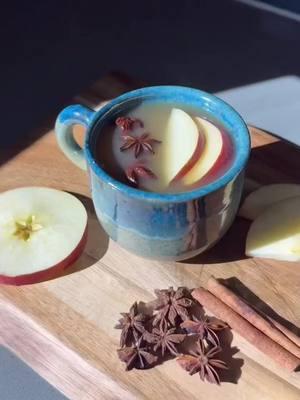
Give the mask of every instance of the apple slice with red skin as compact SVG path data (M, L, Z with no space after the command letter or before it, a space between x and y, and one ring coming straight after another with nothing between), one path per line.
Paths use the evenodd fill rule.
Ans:
M174 179L180 170L185 167L185 165L189 164L192 159L199 142L199 134L197 126L191 117L181 109L173 108L170 115L166 128L165 140L162 143L161 147L163 158L164 167L160 175L160 179L165 181L168 186Z
M73 252L58 264L45 270L40 271L30 274L19 275L17 276L0 275L0 284L15 285L13 286L27 285L49 280L59 276L63 271L69 267L79 258L83 251L85 247L87 240L87 228L80 242Z
M210 170L202 178L195 182L192 186L196 187L200 184L205 185L214 180L218 178L219 174L226 169L229 165L233 157L233 145L231 140L227 134L220 130L222 137L223 144L221 153L218 158ZM203 133L199 133L199 141L196 149L191 159L183 168L178 174L175 178L172 183L177 182L184 177L195 164L201 156L205 146L205 137Z
M81 202L74 196L68 193L53 189L40 187L25 187L8 191L0 194L0 283L15 285L31 284L54 278L75 261L83 252L87 238L87 213Z
M196 186L200 184L205 185L215 180L225 171L226 171L233 159L234 155L234 149L233 144L228 134L226 134L222 131L221 131L223 143L222 151L217 160L208 173L195 184Z
M182 168L171 182L170 184L178 182L184 176L190 171L199 159L200 158L202 153L205 146L205 139L204 135L200 132L199 132L197 145L195 150L192 156L188 162Z
M199 130L199 132L203 134L205 138L205 145L198 159L194 164L191 169L182 176L182 182L187 186L193 185L198 182L212 169L214 165L217 161L222 153L223 145L223 137L220 129L214 125L209 121L199 117L195 117L194 120Z

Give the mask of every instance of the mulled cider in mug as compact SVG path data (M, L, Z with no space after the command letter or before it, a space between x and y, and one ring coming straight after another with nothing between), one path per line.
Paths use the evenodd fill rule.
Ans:
M110 121L104 126L98 140L96 154L98 164L109 174L119 181L139 189L160 193L179 193L193 190L212 182L220 177L231 166L234 156L234 147L229 135L224 127L210 117L199 110L179 104L167 104L156 102L144 102L144 103Z
M96 112L80 105L69 106L57 117L56 128L58 143L68 158L81 168L88 169L92 196L98 218L108 235L126 249L138 255L159 260L180 260L192 257L204 251L216 243L226 232L234 220L240 201L243 185L245 168L250 152L249 132L245 123L234 109L217 97L195 89L175 86L144 87L121 95ZM83 149L79 148L72 135L72 124L81 123L87 127L86 141Z

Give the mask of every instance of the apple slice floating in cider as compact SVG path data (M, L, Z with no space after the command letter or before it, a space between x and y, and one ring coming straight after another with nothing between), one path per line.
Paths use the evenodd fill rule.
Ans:
M180 172L188 166L192 166L198 159L193 156L197 153L197 149L201 149L202 140L199 140L199 131L194 121L187 113L180 109L176 108L172 108L168 114L160 112L160 109L156 114L156 118L153 122L146 119L148 118L139 112L138 117L143 120L145 125L145 129L149 130L154 138L161 140L161 143L155 147L155 153L149 157L147 165L150 169L157 177L157 179L140 180L140 187L152 191L165 192L172 181L174 181Z
M192 156L189 160L179 172L175 177L171 183L172 185L173 181L175 183L181 180L183 176L185 176L192 168L197 162L201 156L202 153L205 146L205 137L202 132L198 132L198 140L196 148Z
M87 213L81 202L74 196L68 193L54 189L39 187L25 187L8 191L0 194L0 283L4 283L17 285L34 283L52 278L76 260L82 252L86 243L87 231Z
M164 149L163 156L165 165L162 171L162 180L169 184L184 167L189 163L193 156L197 147L199 139L199 134L198 129L194 121L187 113L180 109L174 108L171 112L166 128L165 143L163 143Z
M246 244L246 255L254 257L269 258L278 260L295 261L300 261L300 196L283 200L274 204L256 218L252 224L248 233Z
M192 168L183 176L182 180L185 185L192 185L198 181L206 175L211 169L217 161L222 151L223 143L223 139L221 131L217 127L207 120L199 117L195 117L194 119L198 128L199 132L203 134L205 138L205 144L203 150L200 154L199 158Z

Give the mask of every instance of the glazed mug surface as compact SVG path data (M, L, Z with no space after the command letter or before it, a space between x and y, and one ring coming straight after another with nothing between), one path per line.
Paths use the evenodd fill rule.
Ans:
M67 157L78 166L88 170L92 197L98 218L105 230L112 239L128 250L143 257L161 260L181 260L193 257L212 246L221 238L231 225L236 215L242 192L245 168L250 152L249 132L245 123L236 111L222 100L212 95L196 89L174 86L157 86L144 88L126 93L114 99L96 112L80 105L73 105L66 108L58 115L55 128L58 144ZM192 107L211 116L223 126L231 137L235 151L233 162L221 177L213 182L194 190L176 194L163 194L148 192L128 186L116 180L105 172L96 161L95 150L102 127L108 123L145 101L154 101L181 105L183 109ZM87 129L85 143L82 150L73 138L72 128L73 124L83 124Z

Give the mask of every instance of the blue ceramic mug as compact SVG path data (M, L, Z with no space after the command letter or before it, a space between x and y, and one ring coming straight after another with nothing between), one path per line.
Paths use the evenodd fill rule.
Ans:
M190 258L212 246L222 237L234 220L240 201L243 185L245 167L250 153L249 133L246 124L234 109L220 99L212 95L195 89L175 86L160 86L143 88L126 93L116 98L96 112L80 105L66 107L58 116L55 129L59 146L68 158L81 168L88 169L92 196L98 218L108 235L126 249L143 257L161 260L180 260ZM105 172L97 163L95 156L95 149L102 127L109 121L114 120L136 106L148 101L170 103L182 108L192 108L211 117L222 125L232 138L235 150L234 159L229 169L217 180L195 190L176 194L160 194L136 189L119 182ZM73 124L81 124L87 127L85 144L82 150L76 143L72 134Z

